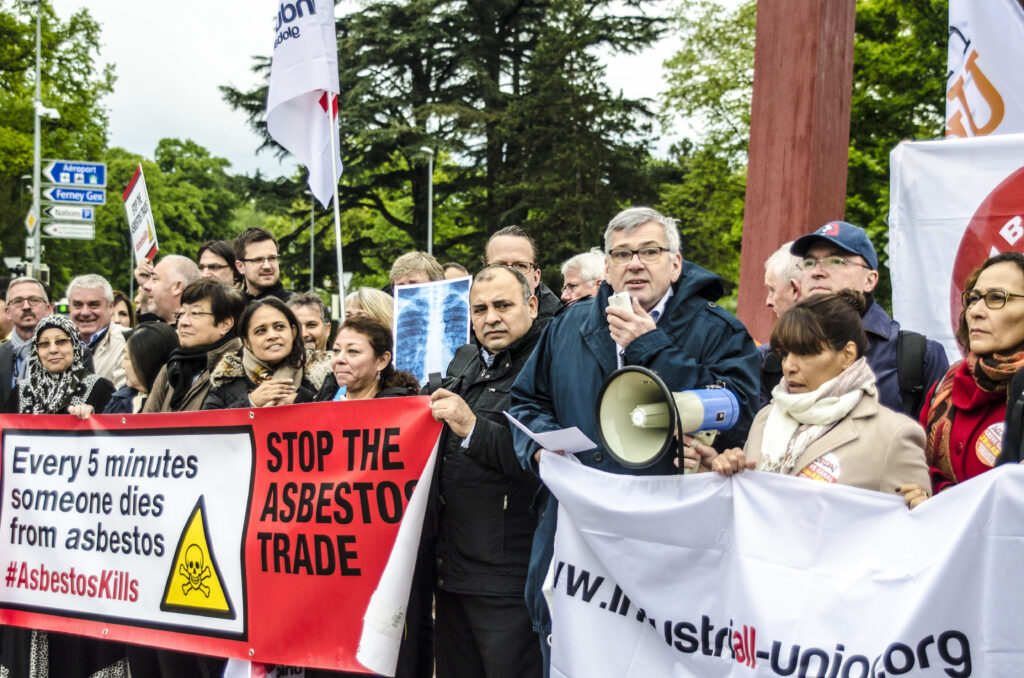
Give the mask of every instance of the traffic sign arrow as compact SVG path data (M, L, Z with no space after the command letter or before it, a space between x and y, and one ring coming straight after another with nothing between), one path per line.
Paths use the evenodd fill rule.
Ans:
M53 160L41 171L49 182L69 185L102 187L106 186L106 165L102 163L79 161Z
M106 192L102 189L67 188L69 187L54 186L44 190L42 194L44 198L55 202L85 204L90 204L94 205L105 204Z
M95 208L91 207L83 207L60 205L50 205L43 210L45 215L55 220L64 220L93 221L95 218Z
M66 223L56 222L42 225L43 233L48 236L57 238L74 239L94 239L95 235L95 226L91 223Z

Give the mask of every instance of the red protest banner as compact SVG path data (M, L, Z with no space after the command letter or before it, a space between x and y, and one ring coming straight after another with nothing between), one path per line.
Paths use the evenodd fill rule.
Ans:
M0 543L3 547L5 578L0 594L0 623L254 661L349 670L365 670L355 659L367 607L385 569L419 481L437 441L441 426L431 418L427 398L414 397L179 414L95 416L83 422L68 416L0 416L2 471L0 498ZM422 513L404 522L402 539L417 541ZM408 595L408 579L399 584L399 597Z

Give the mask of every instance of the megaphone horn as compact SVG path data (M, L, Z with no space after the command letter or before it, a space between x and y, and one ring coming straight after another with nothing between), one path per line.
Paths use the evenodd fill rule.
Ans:
M609 375L602 386L596 405L597 429L602 445L620 463L633 469L652 465L670 448L677 433L726 430L735 425L739 415L738 401L733 393L727 389L718 387L672 392L656 372L640 366L626 366Z

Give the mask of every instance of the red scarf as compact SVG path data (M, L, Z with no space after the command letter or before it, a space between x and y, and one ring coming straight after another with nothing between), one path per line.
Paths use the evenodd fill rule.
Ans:
M934 391L927 417L927 438L926 455L929 465L937 468L956 482L960 481L953 469L950 457L950 437L956 412L952 399L954 382L961 363L956 363L947 372ZM967 368L979 389L985 392L1006 394L1010 380L1020 369L1024 368L1024 351L1007 356L996 354L983 357L970 353L964 358Z

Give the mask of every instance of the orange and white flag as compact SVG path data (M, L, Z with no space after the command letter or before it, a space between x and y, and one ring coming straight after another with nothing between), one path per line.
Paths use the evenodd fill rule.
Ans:
M949 34L946 105L946 136L971 137L1024 132L1024 55L1024 6L1020 0L949 0Z

